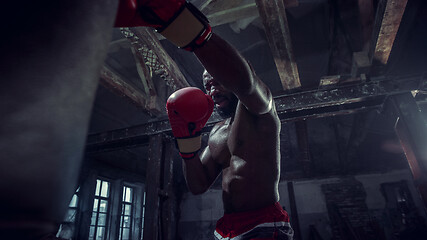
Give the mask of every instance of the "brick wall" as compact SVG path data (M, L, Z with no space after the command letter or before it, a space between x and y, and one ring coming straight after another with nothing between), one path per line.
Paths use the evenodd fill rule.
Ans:
M370 225L370 217L368 208L366 204L366 193L361 182L351 177L341 179L338 183L325 184L321 185L321 189L325 197L329 217L331 221L331 227L333 236L332 239L335 240L370 239L374 239L374 237Z

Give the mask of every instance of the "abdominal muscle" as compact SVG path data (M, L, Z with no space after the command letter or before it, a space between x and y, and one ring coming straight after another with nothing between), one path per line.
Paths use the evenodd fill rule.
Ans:
M278 172L276 172L275 162L264 159L260 161L260 159L249 159L253 161L248 161L233 155L230 160L230 164L228 168L223 169L222 181L223 195L223 202L225 213L239 212L259 209L273 204L279 200L278 187Z

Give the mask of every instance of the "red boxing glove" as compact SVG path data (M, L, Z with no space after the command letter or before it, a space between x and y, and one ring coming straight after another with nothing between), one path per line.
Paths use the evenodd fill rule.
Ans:
M176 138L179 151L181 156L185 159L189 159L194 157L201 147L201 131L204 126L213 112L214 104L210 96L203 93L200 89L193 87L188 87L176 91L168 98L166 106L169 119L173 134Z
M194 49L203 45L211 37L212 31L207 19L199 10L190 3L188 3L184 0L120 0L115 25L117 27L125 27L146 26L153 27L167 39L179 47L192 52Z

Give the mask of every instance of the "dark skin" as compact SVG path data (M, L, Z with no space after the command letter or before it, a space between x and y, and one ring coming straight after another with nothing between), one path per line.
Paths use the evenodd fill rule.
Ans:
M210 74L206 72L203 76L207 92L213 99L217 108L225 108L232 103L232 93L239 99L236 109L232 117L216 124L211 131L207 147L195 158L184 161L184 174L190 191L195 194L206 192L222 171L223 204L225 213L239 212L257 209L273 204L279 200L278 185L280 170L280 121L277 115L270 90L256 75L245 59L229 44L214 34L210 40L202 47L194 52Z

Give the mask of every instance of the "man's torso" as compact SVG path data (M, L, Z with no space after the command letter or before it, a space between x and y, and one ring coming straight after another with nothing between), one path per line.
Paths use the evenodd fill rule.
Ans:
M239 103L236 112L234 120L227 119L217 124L211 132L208 144L214 160L222 166L222 181L224 209L226 213L246 211L261 208L273 204L279 200L278 189L277 190L280 171L280 144L279 140L280 128L280 122L274 108L268 113L261 115L252 115L244 106Z

